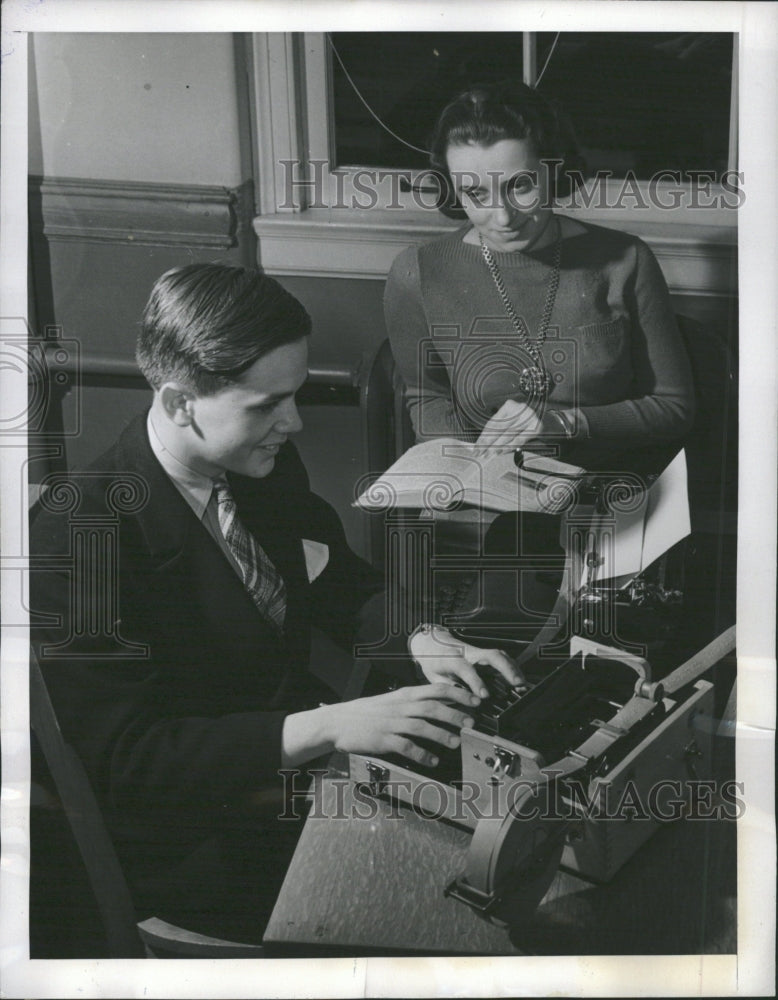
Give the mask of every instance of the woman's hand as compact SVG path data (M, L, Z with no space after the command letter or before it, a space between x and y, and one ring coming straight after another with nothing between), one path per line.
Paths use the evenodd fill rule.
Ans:
M456 638L447 630L439 626L428 626L412 635L408 649L427 679L433 683L443 682L461 684L480 697L485 698L489 693L475 668L476 664L488 665L497 671L513 686L523 683L524 677L512 659L499 649L486 649L475 647Z
M539 436L542 429L542 420L528 404L508 399L486 423L477 441L475 446L509 450L522 447Z

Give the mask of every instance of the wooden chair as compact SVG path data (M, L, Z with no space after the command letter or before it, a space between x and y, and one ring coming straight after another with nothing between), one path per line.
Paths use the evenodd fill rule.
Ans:
M362 436L362 452L370 475L375 478L395 462L414 442L414 434L405 404L403 386L393 358L389 341L385 339L374 353L367 353L363 359L359 383ZM369 559L377 569L383 569L385 564L385 537L383 516L376 514L364 515L368 517Z
M360 403L363 415L364 450L368 457L371 471L382 472L398 458L414 443L415 437L404 399L404 387L387 338L379 346L375 353L367 356L362 366L363 376L360 382Z
M186 930L154 917L138 922L129 890L84 766L74 750L64 739L37 659L32 648L30 654L30 712L32 728L43 753L57 793L82 859L100 916L110 957L123 958L185 957L196 958L239 957L258 958L263 956L263 947L210 937Z
M736 365L729 346L722 337L708 330L695 319L678 314L676 318L691 365L695 393L696 411L694 424L685 442L689 475L690 507L693 530L719 535L736 533L738 420L737 413L737 376Z

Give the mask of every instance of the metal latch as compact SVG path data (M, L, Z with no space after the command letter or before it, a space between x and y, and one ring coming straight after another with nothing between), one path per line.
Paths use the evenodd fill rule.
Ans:
M693 780L698 780L698 775L696 765L698 760L705 757L704 752L699 747L696 740L692 739L683 749L683 758L686 764L688 772Z
M494 775L500 774L506 777L512 776L512 769L517 757L516 753L505 748L496 746L493 749L495 762L493 768Z
M366 769L368 773L369 780L367 783L367 788L370 794L374 796L378 796L383 792L385 785L389 778L389 769L371 761L366 761Z

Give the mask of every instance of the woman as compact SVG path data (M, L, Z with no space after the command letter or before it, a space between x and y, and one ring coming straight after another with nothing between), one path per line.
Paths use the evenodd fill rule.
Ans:
M555 213L551 203L571 164L573 146L557 113L537 92L520 84L476 88L459 95L442 113L433 134L431 162L444 178L448 197L442 208L452 215L460 205L469 224L449 235L403 252L393 264L385 291L385 315L393 352L407 389L408 406L418 440L448 435L499 447L533 447L542 441L559 445L563 458L591 469L601 468L648 447L678 442L690 425L693 408L692 382L666 285L652 252L637 238Z
M477 87L458 96L442 113L433 134L431 162L443 178L443 211L468 218L467 226L426 245L407 249L394 261L385 291L385 315L393 353L405 383L410 414L418 441L446 435L497 448L553 448L561 458L591 470L658 471L678 447L693 418L693 392L689 365L676 325L668 290L655 257L639 238L557 214L552 199L568 181L566 170L576 167L574 140L555 109L533 89L520 84ZM548 514L498 517L484 542L487 553L524 553L560 561L559 522ZM521 603L536 619L538 609L551 610L560 574L523 574ZM411 639L411 650L429 679L442 677L441 661L423 660L422 652L435 653L430 635ZM490 604L488 575L482 575L482 607ZM448 671L472 686L473 677L453 668Z

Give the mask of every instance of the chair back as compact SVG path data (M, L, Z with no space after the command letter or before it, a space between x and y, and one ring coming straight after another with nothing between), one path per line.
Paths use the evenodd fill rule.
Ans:
M692 529L717 534L734 533L737 507L737 376L734 358L725 340L690 317L677 315L677 321L691 365L695 393L696 411L694 424L685 442L687 456Z
M368 358L365 369L366 377L362 383L362 396L361 403L364 416L365 452L368 456L371 471L381 473L392 464L410 447L415 443L415 437L405 403L403 383L392 354L388 337L381 344L375 354Z
M35 653L30 649L30 714L32 727L42 751L84 864L101 918L110 956L120 958L145 957L145 951L137 928L135 911L128 887L84 766L74 750L64 739Z
M367 356L362 368L363 375L360 381L360 408L362 416L362 445L368 471L376 477L394 463L414 442L414 434L405 404L404 389L392 354L389 340L385 339L374 354ZM376 568L383 568L385 560L385 530L383 514L370 514L369 533L370 560Z

